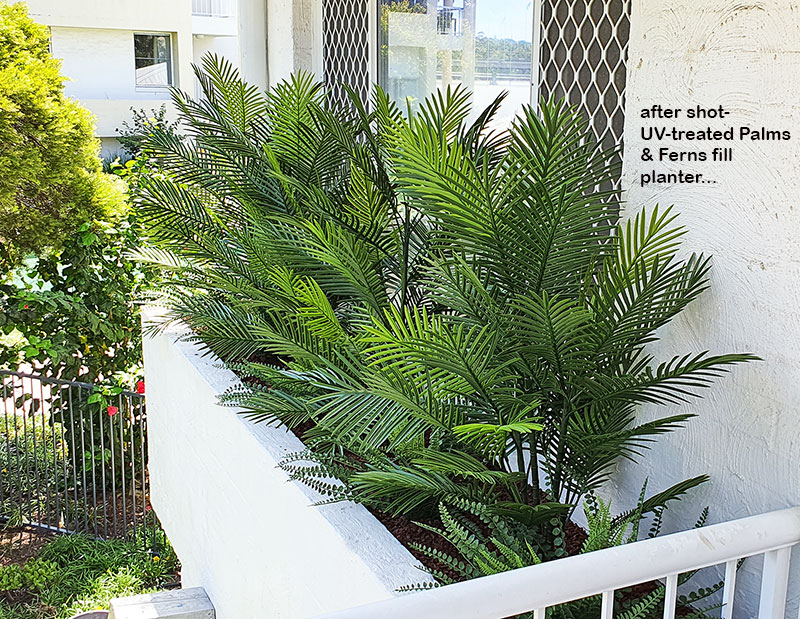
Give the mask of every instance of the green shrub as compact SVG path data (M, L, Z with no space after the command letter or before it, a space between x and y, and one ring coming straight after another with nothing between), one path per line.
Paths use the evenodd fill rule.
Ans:
M38 558L35 558L28 561L22 570L25 584L27 588L38 591L54 585L61 577L60 567L56 563Z
M65 619L81 612L107 608L111 598L155 591L167 581L173 579L177 566L177 559L162 531L140 530L137 539L126 542L114 540L102 541L80 536L59 536L50 541L35 558L30 559L24 566L14 565L0 567L0 590L24 590L34 595L33 601L15 605L0 602L0 619ZM146 550L142 542L145 538L151 543L155 540L159 553Z
M137 298L142 288L150 283L153 272L128 259L128 255L141 241L141 231L133 211L116 221L83 223L74 234L66 238L60 251L30 259L12 272L13 278L0 284L0 333L6 337L0 340L0 366L16 368L19 363L35 364L43 373L91 383L110 378L116 373L141 373L141 330Z
M118 140L125 154L134 159L140 158L142 154L142 145L153 129L158 128L162 130L177 134L176 123L170 121L167 117L167 110L166 105L161 105L159 109L151 109L149 112L143 109L130 108L132 115L132 120L123 122L122 127L117 129Z
M64 238L75 232L80 225L95 218L104 218L123 209L123 186L113 177L102 174L99 156L99 142L94 136L94 124L90 113L72 100L64 96L60 64L49 52L49 33L47 28L32 21L27 15L24 4L1 2L0 11L0 267L16 264L27 254L59 247Z

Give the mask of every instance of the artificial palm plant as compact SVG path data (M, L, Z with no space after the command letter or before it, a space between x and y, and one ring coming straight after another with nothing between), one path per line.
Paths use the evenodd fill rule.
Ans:
M682 232L669 208L644 210L628 222L619 222L614 194L597 190L614 178L613 153L598 146L576 112L555 101L524 109L507 132L488 129L502 97L470 121L470 95L462 88L434 94L413 114L403 114L379 88L368 105L353 96L345 108L327 102L323 88L301 73L265 95L244 83L228 63L207 57L197 75L204 92L200 101L176 90L173 94L188 140L156 130L145 146L158 171L139 192L139 208L154 243L141 256L181 275L161 293L173 316L189 323L198 339L251 380L247 389L227 396L258 419L302 428L310 451L288 459L284 468L334 498L352 498L398 514L435 510L440 501L473 500L529 526L569 516L582 497L604 483L618 458L636 458L655 436L679 428L692 414L671 412L646 424L635 421L638 404L673 405L688 401L732 364L750 360L751 355L694 353L658 363L648 348L658 331L706 288L710 259L677 255ZM650 498L644 507L651 512L705 479L698 476Z

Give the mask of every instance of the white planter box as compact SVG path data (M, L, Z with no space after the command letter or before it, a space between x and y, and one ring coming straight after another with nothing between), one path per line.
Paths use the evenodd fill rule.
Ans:
M218 396L239 381L212 356L202 356L197 345L176 340L182 333L177 328L144 340L149 442L149 465L152 504L182 563L183 587L204 587L216 609L218 619L303 618L392 597L400 586L432 579L416 567L420 563L362 506L348 502L315 507L311 505L322 497L304 485L289 481L287 475L275 465L286 456L304 449L303 443L287 430L249 422L236 409L218 406Z

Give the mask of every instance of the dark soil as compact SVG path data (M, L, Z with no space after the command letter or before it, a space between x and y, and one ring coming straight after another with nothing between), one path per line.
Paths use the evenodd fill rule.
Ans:
M29 559L38 555L42 548L53 538L53 534L45 531L36 531L21 527L0 530L0 566L5 566L13 564L24 564Z
M0 591L0 601L4 602L10 605L27 604L36 601L37 597L34 593L24 589L22 590Z
M388 529L391 534L401 542L422 565L429 570L440 571L455 580L460 580L460 576L427 555L414 548L411 544L416 544L440 551L449 555L457 555L456 549L442 536L420 526L414 522L402 516L391 516L378 510L368 508L371 513ZM432 519L424 524L440 528L441 522Z

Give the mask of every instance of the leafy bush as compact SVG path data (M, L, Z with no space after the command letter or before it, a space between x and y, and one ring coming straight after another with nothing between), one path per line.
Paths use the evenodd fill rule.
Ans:
M162 105L158 110L152 108L149 113L143 109L130 108L132 115L132 122L124 121L121 128L117 129L118 137L117 139L126 155L134 160L142 155L142 144L155 127L173 133L177 133L177 123L171 122L167 117L167 110L166 105Z
M122 209L124 194L120 183L110 176L102 174L99 156L99 142L95 138L91 114L75 102L64 96L60 64L49 52L49 33L47 28L32 21L22 3L10 4L2 2L0 10L0 267L16 264L26 255L57 247L84 222L96 218L103 219Z
M0 365L14 368L22 362L33 365L46 373L91 383L108 378L119 372L137 374L141 372L141 330L137 297L152 277L154 272L128 259L127 255L141 242L141 231L134 211L129 211L123 218L109 222L96 221L83 224L75 234L66 239L60 252L33 258L14 271L10 280L0 282L0 331L5 337L0 340Z

